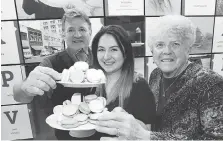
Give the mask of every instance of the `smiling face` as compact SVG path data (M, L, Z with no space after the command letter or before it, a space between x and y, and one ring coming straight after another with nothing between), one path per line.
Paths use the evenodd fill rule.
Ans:
M65 22L65 40L68 48L69 48L76 51L82 48L88 48L91 36L91 31L90 27L86 21L82 19L77 17L77 18L72 19Z
M124 58L120 48L117 42L113 36L109 34L104 34L99 40L97 52L97 58L100 66L104 69L106 73L113 73L121 70L122 67L124 62Z
M165 77L173 77L177 75L182 72L182 70L187 62L187 61L189 57L189 45L186 41L182 42L182 40L177 36L171 33L167 33L167 34L162 35L157 38L156 39L153 44L152 50L153 54L153 57L154 61L159 68L160 68L163 73Z

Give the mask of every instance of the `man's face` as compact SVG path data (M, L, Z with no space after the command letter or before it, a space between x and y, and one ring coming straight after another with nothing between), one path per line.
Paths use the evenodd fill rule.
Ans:
M91 31L90 27L86 21L82 19L77 17L77 18L71 20L67 20L65 23L65 40L68 48L73 49L75 51L76 51L82 48L88 48L90 42L91 36Z

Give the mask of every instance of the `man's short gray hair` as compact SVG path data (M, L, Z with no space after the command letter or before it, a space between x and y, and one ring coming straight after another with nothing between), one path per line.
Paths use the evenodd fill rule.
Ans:
M195 41L196 35L196 29L194 25L190 19L186 17L179 15L167 15L165 16L159 17L158 20L157 26L149 33L148 42L149 47L152 49L154 42L156 38L163 35L164 33L169 34L173 34L180 38L182 42L187 42L189 46L187 47L191 47Z
M65 30L65 23L67 20L71 20L75 18L80 18L84 20L89 25L90 31L91 29L91 23L89 17L82 11L76 9L75 6L71 5L67 5L65 11L65 13L62 19L62 29L63 33Z

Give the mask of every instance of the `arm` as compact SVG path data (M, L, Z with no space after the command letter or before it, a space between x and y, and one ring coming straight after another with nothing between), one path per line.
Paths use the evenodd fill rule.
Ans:
M21 82L16 84L15 84L13 88L13 92L14 100L18 102L27 103L29 103L33 100L34 96L32 96L25 93L27 92L24 92L21 88L21 86L23 82Z
M134 92L133 97L133 101L132 103L134 111L133 116L134 114L135 118L141 121L141 125L145 127L145 129L149 129L150 131L151 125L155 123L156 111L155 99L153 94L150 89L148 83L145 79L141 77L142 78L138 79L137 86L133 91Z
M30 73L28 77L23 81L19 83L14 85L13 90L13 92L14 100L20 102L25 103L29 103L33 100L34 96L39 95L43 95L45 91L45 93L52 92L51 89L48 89L48 86L52 88L55 88L54 82L51 81L55 81L50 77L59 77L58 74L51 70L45 68L52 67L52 65L49 60L50 59L44 59L42 63L32 71ZM49 77L51 75L46 73L51 73L51 71L53 76ZM39 80L41 80L41 79L46 81L46 83ZM48 72L43 72L46 71ZM46 80L47 79L49 80Z
M201 93L199 104L199 111L201 127L202 132L201 133L197 133L198 137L192 139L197 139L201 140L208 139L210 140L215 139L222 139L223 137L223 118L222 120L223 114L223 82L221 83L216 84L209 89L204 91L202 95ZM187 136L168 133L158 132L151 132L150 134L150 138L154 140L174 140L189 139Z
M208 90L204 92L204 93L201 97L200 105L199 109L200 115L200 121L203 128L203 135L198 139L223 139L223 82L216 84Z

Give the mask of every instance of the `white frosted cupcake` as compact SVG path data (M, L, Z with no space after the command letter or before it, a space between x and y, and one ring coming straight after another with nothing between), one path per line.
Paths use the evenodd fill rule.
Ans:
M106 99L103 97L98 97L97 99L93 100L90 101L88 105L91 111L95 113L101 113L104 109L106 105Z
M75 83L79 83L83 82L85 78L85 74L82 70L76 69L72 69L72 71L70 73L70 78L71 82Z
M76 62L73 66L75 68L73 69L78 69L84 71L84 72L88 70L89 69L89 65L85 62L81 61Z
M106 77L104 73L101 69L98 69L98 72L101 78L101 82L105 82L104 83L106 82Z
M70 74L68 69L64 69L62 73L62 77L61 81L64 82L68 82L69 80Z
M94 83L99 83L101 80L101 75L99 71L95 69L88 69L86 72L86 77L89 82Z

